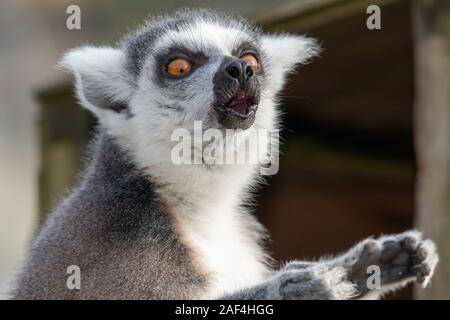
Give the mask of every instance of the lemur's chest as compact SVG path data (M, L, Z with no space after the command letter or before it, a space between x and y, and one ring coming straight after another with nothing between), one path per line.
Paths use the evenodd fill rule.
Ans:
M216 212L209 212L209 219L204 221L184 221L182 227L183 237L192 252L195 263L207 273L209 277L208 281L209 285L205 293L200 298L213 298L261 283L268 274L268 269L264 261L264 253L258 244L256 238L251 235L251 225L247 224L244 218L235 212Z

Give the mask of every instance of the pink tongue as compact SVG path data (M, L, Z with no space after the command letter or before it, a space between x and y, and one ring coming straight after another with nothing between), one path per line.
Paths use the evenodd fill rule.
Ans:
M229 107L235 111L240 113L242 114L246 114L247 112L247 101L245 100L237 100L237 101L232 103Z
M243 114L244 116L247 112L248 102L248 97L244 92L243 94L239 94L237 98L232 101L228 106L230 108L237 112Z

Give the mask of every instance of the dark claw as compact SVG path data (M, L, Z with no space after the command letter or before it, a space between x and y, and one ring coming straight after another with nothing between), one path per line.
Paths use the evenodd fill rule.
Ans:
M418 274L417 272L416 278L417 282L421 284L425 281L426 277L419 272Z

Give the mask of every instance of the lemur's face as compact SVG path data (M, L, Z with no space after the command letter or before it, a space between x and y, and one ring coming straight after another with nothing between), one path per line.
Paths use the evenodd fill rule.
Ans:
M247 129L254 123L264 85L265 73L265 54L261 46L261 37L259 32L240 21L204 17L193 21L180 18L176 21L169 21L162 25L157 25L134 37L126 42L128 64L138 80L138 89L139 103L150 105L173 118L179 118L181 126L189 127L194 121L203 121L204 128Z
M155 147L155 136L161 141L165 139L170 140L171 133L178 128L192 130L196 121L201 121L203 129L247 129L251 127L271 129L276 125L276 95L282 88L286 75L295 69L296 65L307 61L319 51L313 40L299 36L289 35L265 35L252 25L242 19L229 17L203 10L184 10L162 17L153 19L122 42L118 48L104 48L86 47L73 50L66 55L61 64L75 73L78 96L82 104L96 114L103 125L114 135L124 137L138 148Z

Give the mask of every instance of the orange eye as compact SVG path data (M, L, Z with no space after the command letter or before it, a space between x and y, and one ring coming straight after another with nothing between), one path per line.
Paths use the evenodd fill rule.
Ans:
M254 72L258 72L260 68L259 62L253 54L246 54L242 56L241 57L240 59L244 60L247 64L251 66L254 71Z
M188 60L180 58L176 58L169 63L166 70L168 74L169 74L176 77L181 77L187 74L191 71L192 65Z

